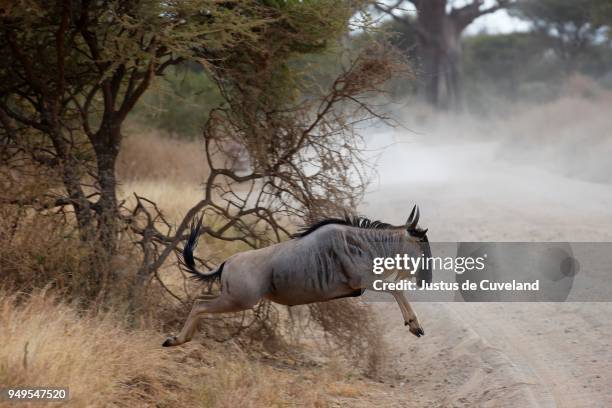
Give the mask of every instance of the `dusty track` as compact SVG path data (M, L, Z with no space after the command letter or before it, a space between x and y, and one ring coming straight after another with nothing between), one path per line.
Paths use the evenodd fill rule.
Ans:
M413 338L401 325L402 318L393 303L376 306L386 322L388 343L392 345L393 359L389 366L394 368L397 381L389 391L387 402L395 406L588 407L612 407L612 348L612 303L418 303L414 306L428 334L422 339ZM379 183L368 196L362 212L396 223L401 223L414 202L422 207L422 224L430 228L432 241L612 241L612 190L609 185L577 180L546 171L536 163L517 164L499 157L495 143L425 144L411 142L394 149L384 157Z

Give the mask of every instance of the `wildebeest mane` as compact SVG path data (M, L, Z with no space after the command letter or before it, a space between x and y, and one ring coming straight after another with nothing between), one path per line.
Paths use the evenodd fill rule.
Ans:
M355 216L345 215L344 218L328 218L320 220L313 224L312 225L303 227L299 232L293 235L294 238L299 238L310 234L323 226L332 224L343 225L365 229L382 229L395 228L392 225L378 220L371 220L363 216Z

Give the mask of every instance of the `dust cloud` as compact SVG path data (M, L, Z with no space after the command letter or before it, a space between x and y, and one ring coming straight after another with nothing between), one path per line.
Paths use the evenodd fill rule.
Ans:
M370 132L367 140L372 151L378 152L378 176L371 185L360 211L372 217L398 224L404 222L415 202L421 207L421 222L433 242L453 241L594 242L612 241L612 122L610 94L602 91L596 98L566 97L543 105L510 107L495 117L484 118L468 114L436 114L408 106L398 110L405 127L392 130L376 129ZM376 305L388 326L385 337L398 357L392 368L401 380L399 393L409 392L411 397L406 406L501 406L590 407L611 405L612 355L609 340L612 336L612 303L441 303L415 302L414 306L427 336L414 340L400 327L401 317L394 304L380 303Z
M603 92L595 98L566 97L544 105L510 107L495 117L484 118L468 114L436 114L419 107L404 107L397 112L403 126L392 129L375 129L368 134L368 146L376 154L378 173L370 186L363 208L370 216L388 217L391 222L403 222L414 202L421 206L424 225L431 228L432 240L590 241L609 240L612 236L609 226L612 212L612 116L609 112L612 101L612 94ZM384 203L384 214L380 214L380 203Z

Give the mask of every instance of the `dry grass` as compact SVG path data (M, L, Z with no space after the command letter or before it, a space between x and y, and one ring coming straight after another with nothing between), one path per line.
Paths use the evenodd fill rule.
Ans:
M353 384L347 374L360 375L361 371L337 355L342 338L330 348L320 328L309 332L309 341L287 335L279 346L263 340L263 351L253 352L239 339L220 344L199 336L193 342L180 348L164 349L160 345L167 333L160 331L159 327L174 331L187 315L184 309L163 298L155 284L148 288L149 303L133 306L125 295L129 295L129 284L113 283L117 288L103 307L85 310L58 300L61 293L75 299L87 295L87 249L80 246L75 232L57 216L14 213L19 209L8 207L0 208L0 266L4 284L29 293L17 295L5 288L0 295L0 384L4 386L68 386L72 397L67 406L168 406L245 407L301 405L326 407L340 399L363 397L365 383ZM128 137L119 161L120 196L128 201L134 191L155 201L172 222L178 222L192 205L200 200L206 167L200 150L201 143L166 139L158 134L140 130ZM351 330L362 328L348 324L329 325L336 318L346 319L341 303L320 310L328 315L323 330L333 336L341 332L348 338L359 337ZM139 259L127 246L117 258L115 268L119 276L132 277ZM225 256L237 250L236 244L204 241L201 246L207 255ZM183 282L177 268L169 263L161 272L164 282L181 294ZM376 349L367 357L378 356L380 350ZM356 347L352 354L359 354L360 347ZM280 349L293 346L291 352Z
M363 387L358 384L355 384L343 382L335 382L327 385L327 392L332 395L341 397L352 398L357 398L363 395L364 391Z
M612 102L612 92L599 89L585 78L575 77L567 84L566 96L560 99L534 109L524 109L512 120L500 123L500 137L506 140L500 153L514 159L537 165L568 176L590 181L610 183L612 179L610 162L609 158L612 153L612 142L610 138L610 130L612 126L612 118L609 114L609 107Z
M202 143L167 137L153 130L147 130L139 128L131 128L127 133L118 159L117 172L120 183L119 190L119 196L127 201L128 206L133 203L133 192L155 201L172 222L178 222L191 207L203 197L202 186L207 174L207 168L202 147Z
M31 211L23 211L10 205L0 209L0 269L2 273L2 284L17 288L22 291L28 291L50 285L58 291L75 298L89 298L99 291L99 284L92 279L90 262L93 249L79 240L77 232L71 225L65 223L60 215L52 214L37 214ZM116 259L112 269L118 272L111 291L115 295L125 289L124 279L130 276L129 270L133 270L136 266L134 257L124 256ZM122 253L126 255L134 251L130 248L122 248Z
M202 381L199 396L199 400L203 406L228 407L261 407L297 405L311 407L323 407L329 405L329 396L325 394L325 388L321 378L306 378L298 371L285 371L266 365L248 360L239 352L233 352L232 360L228 361L227 356L216 355L214 365L222 369L217 371L206 381Z
M133 193L136 193L155 202L168 218L170 222L178 223L191 207L203 198L202 186L195 183L178 183L166 180L138 179L124 182L119 189L119 194L121 198L127 200L127 205L130 206L134 203Z
M129 331L110 314L100 314L96 316L80 316L74 308L60 303L52 296L40 292L29 297L18 306L17 296L4 296L0 308L0 340L3 345L0 352L0 383L5 385L36 386L67 386L70 390L72 406L128 406L133 404L171 406L186 402L191 384L180 383L176 377L192 374L188 370L172 361L169 355L159 347L157 334L147 331Z
M61 386L70 388L69 406L107 407L112 406L149 406L166 407L189 406L222 407L247 407L299 405L306 406L328 406L333 396L355 397L362 394L357 388L341 382L341 370L332 364L330 369L315 369L277 368L272 365L250 360L244 352L228 343L207 348L200 344L191 344L181 348L163 349L159 344L163 335L155 330L129 329L116 314L110 312L94 315L79 312L73 307L59 301L55 296L41 291L22 297L0 293L0 383L4 386ZM327 390L326 385L333 381L339 382ZM0 403L0 407L9 407L8 403Z
M117 169L118 178L122 181L150 180L157 181L161 180L181 184L185 183L196 185L202 183L206 176L206 166L202 143L169 137L155 130L131 127L126 132L126 136L122 143L121 151L118 158Z

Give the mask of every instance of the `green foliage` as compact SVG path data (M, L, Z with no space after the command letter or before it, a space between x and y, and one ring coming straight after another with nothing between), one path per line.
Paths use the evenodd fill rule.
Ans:
M511 33L513 34L492 35L483 34L466 38L464 42L463 69L465 75L466 91L475 93L492 92L498 95L514 99L520 96L522 85L531 83L558 79L561 74L557 60L546 54L548 47L547 41L541 37L530 33Z
M72 1L50 5L45 2L22 0L11 7L0 17L5 28L0 37L0 107L4 107L3 129L10 125L21 132L33 133L44 142L50 130L40 119L52 117L57 139L63 133L69 133L73 139L82 139L83 153L73 149L75 155L84 156L89 143L99 139L112 149L120 145L120 125L137 104L137 118L171 131L190 135L197 134L210 110L221 103L220 86L226 93L241 87L240 93L266 88L256 97L286 102L297 99L302 72L297 72L290 66L291 60L305 54L314 54L322 51L346 30L355 2L326 0L242 0L235 2L220 2L213 0L199 0L180 2L159 2L151 0L82 2ZM166 72L167 68L186 61L184 66ZM106 133L112 128L115 134L110 140ZM156 86L141 99L152 83ZM68 129L59 124L75 124ZM165 75L156 82L153 77Z
M339 2L328 0L306 1L266 1L258 2L265 6L266 23L256 28L257 37L250 40L248 45L234 51L230 49L216 53L216 61L183 64L167 71L144 96L135 111L134 120L176 134L188 137L199 135L211 109L219 106L234 93L249 94L249 99L256 104L291 104L329 84L339 71L340 60L338 38L345 32L352 12L349 2Z
M568 73L567 67L555 52L551 43L556 40L540 33L527 32L495 35L483 34L464 38L463 66L465 95L470 107L477 110L484 111L493 106L492 98L498 99L544 101L556 97L563 86L565 77ZM606 45L591 45L573 59L573 71L597 79L604 76L612 66L612 51Z
M132 117L134 121L148 127L163 130L171 134L189 138L200 136L202 127L208 117L210 110L220 105L222 100L219 90L215 83L199 65L183 64L178 66L169 68L162 77L157 80L143 97L135 109Z
M342 33L346 32L349 20L352 14L351 2L338 2L330 0L306 1L288 0L274 2L274 11L271 15L272 21L261 28L258 41L241 52L230 55L221 63L220 70L213 71L213 78L223 77L223 82L219 84L227 94L240 94L255 105L280 106L297 101L300 95L299 91L303 77L302 73L291 70L290 62L301 55L323 52L330 43L334 44ZM249 109L244 106L240 109Z
M513 9L515 14L519 16L533 21L535 24L561 31L565 30L563 26L572 26L565 29L577 29L589 25L595 29L603 25L606 18L606 13L611 11L609 0L537 0L535 1L523 0L514 5Z
M612 23L612 9L609 0L521 0L514 6L513 13L517 16L530 21L534 26L535 31L541 33L549 38L557 54L566 64L566 69L571 71L575 69L573 62L579 55L587 51L591 46L601 43L607 34Z
M558 94L568 75L578 73L597 79L605 76L612 67L612 50L604 34L608 28L604 25L612 21L605 11L610 12L609 1L597 0L528 0L517 2L512 10L514 14L533 23L531 32L496 35L485 34L464 38L463 70L465 75L465 95L472 107L484 111L491 105L491 97L511 100L519 98L535 101L549 100Z

